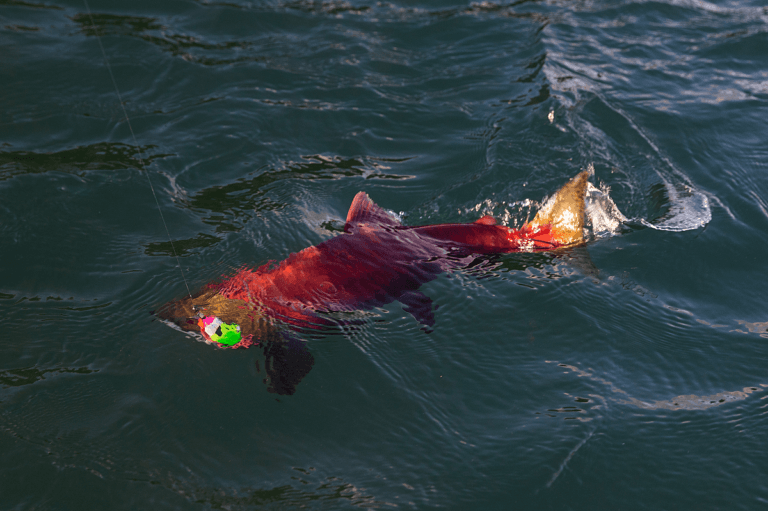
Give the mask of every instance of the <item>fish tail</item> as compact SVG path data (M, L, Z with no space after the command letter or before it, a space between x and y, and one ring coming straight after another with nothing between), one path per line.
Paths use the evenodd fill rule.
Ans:
M537 231L548 230L550 241L557 245L569 245L583 242L584 233L585 201L588 179L590 175L589 171L582 171L567 183L551 197L546 201L533 220L525 227Z

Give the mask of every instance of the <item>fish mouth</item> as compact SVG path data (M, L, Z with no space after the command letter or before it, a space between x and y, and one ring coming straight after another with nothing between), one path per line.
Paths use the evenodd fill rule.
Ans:
M171 301L159 307L155 314L161 320L185 332L193 332L207 337L200 325L200 321L208 317L215 317L225 324L240 327L240 331L243 338L249 335L262 339L273 335L276 328L263 312L259 305L242 300L225 298L217 288L206 288L196 294L179 299Z
M199 314L204 308L211 294L210 290L204 290L195 295L182 298L177 300L173 300L161 306L155 313L158 318L166 322L174 325L183 331L200 332L198 324Z

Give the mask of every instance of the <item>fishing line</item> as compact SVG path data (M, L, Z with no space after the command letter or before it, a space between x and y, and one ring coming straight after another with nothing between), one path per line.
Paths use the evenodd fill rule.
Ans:
M141 149L138 143L128 115L120 92L104 48L87 0L83 0L92 26L102 53L105 64L110 76L127 124L132 137L133 143L136 148L141 169L144 171L157 207L175 258L190 297L192 297L190 289L185 277L180 261L179 257L176 251L165 219L160 206L155 190L141 154Z

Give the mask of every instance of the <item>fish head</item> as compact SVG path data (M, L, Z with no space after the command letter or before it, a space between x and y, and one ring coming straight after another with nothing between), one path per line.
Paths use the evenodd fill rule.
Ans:
M171 301L159 308L156 313L159 318L174 324L182 330L191 332L200 333L201 329L199 322L201 318L214 317L219 319L226 324L239 326L243 336L252 335L256 338L265 338L274 333L275 329L263 313L254 305L243 300L229 299L222 295L218 289L208 288L194 295Z

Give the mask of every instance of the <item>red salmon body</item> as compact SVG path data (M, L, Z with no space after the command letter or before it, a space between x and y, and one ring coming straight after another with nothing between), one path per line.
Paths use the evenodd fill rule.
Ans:
M185 330L197 329L197 315L220 318L223 322L241 327L244 339L266 335L276 320L299 326L312 326L328 323L321 313L351 311L376 307L397 300L424 325L431 326L435 323L431 300L417 290L421 285L432 280L442 272L468 265L477 255L550 250L580 242L583 238L584 201L588 172L581 172L547 201L531 222L516 230L499 224L489 215L469 224L443 224L424 226L404 226L362 192L356 195L350 208L343 233L322 243L293 254L277 265L268 264L254 270L243 269L223 282L209 286L198 295L167 304L161 311L161 318L172 321Z
M313 322L317 319L316 312L349 311L373 307L406 297L405 306L421 285L435 278L439 273L466 263L465 259L473 255L526 251L550 250L562 245L551 236L549 227L513 229L496 224L492 217L484 217L471 224L445 224L417 227L404 227L361 192L355 198L347 218L345 233L292 255L275 267L262 267L256 270L243 270L220 285L219 292L226 298L258 304L265 314L289 322Z

